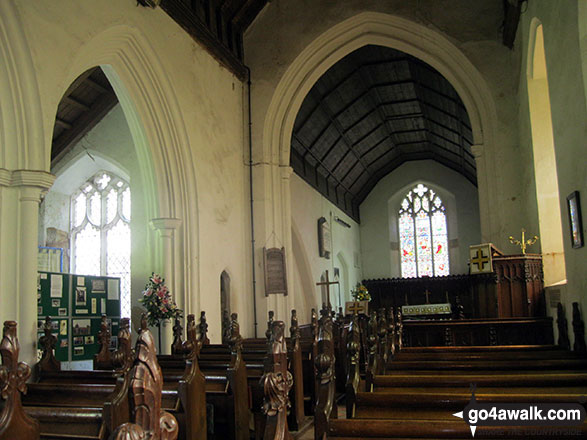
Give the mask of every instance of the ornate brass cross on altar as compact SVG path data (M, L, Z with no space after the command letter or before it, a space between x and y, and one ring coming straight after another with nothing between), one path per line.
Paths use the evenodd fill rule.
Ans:
M516 239L515 240L513 236L509 236L509 240L512 244L521 246L522 254L525 255L526 253L526 247L535 244L539 237L535 235L535 236L530 239L526 240L525 237L525 233L526 231L523 227L521 231L522 233L522 239L521 241Z
M484 268L485 264L489 264L489 256L484 255L482 251L482 249L477 249L475 257L471 259L471 263L477 265L478 271L481 272L485 269ZM510 239L512 238L514 237L510 237Z
M362 306L360 302L354 302L346 309L354 315L358 314L362 312L364 313L365 312L365 308Z
M330 282L329 277L328 270L326 270L325 273L325 281L316 283L317 286L326 286L327 299L327 303L329 307L331 307L330 298L330 285L339 284L339 282L338 281L334 281Z

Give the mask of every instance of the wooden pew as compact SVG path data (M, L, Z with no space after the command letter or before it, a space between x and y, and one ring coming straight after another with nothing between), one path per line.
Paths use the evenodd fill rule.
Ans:
M108 392L114 391L113 386L117 384L116 395L120 405L124 403L126 385L117 383L117 377L122 376L129 371L135 359L130 340L129 320L125 318L121 320L118 336L119 349L111 355L113 365L120 365L117 370L71 371L43 372L39 378L40 383L34 385L36 391L39 395L37 400L28 402L40 404L51 402L44 397L48 391L52 389L57 385L67 384L68 393L72 402L94 406L98 405L100 398L108 397ZM199 371L197 359L198 345L186 344L184 348L186 355L179 370L170 372L162 371L165 382L162 394L162 403L164 408L175 415L180 429L179 439L196 439L205 438L206 432L206 421L204 379ZM188 318L188 334L192 333L195 341L195 327L194 318L192 314ZM114 428L119 425L119 421L115 420L107 425ZM93 411L94 419L98 420L96 411ZM82 424L85 428L90 429L90 424ZM87 401L88 395L95 400ZM59 402L64 403L62 399L58 399L54 404ZM110 403L106 401L106 407L111 407ZM113 413L109 409L106 416ZM117 414L112 414L115 419ZM108 416L104 420L109 421Z
M579 401L587 392L587 369L577 354L551 346L523 347L443 347L409 348L396 352L389 366L394 367L384 375L372 374L372 392L359 392L359 370L356 366L359 340L352 322L347 340L347 351L349 355L349 375L347 379L347 420L329 420L325 432L328 438L352 439L379 438L413 438L428 439L451 438L470 438L471 433L467 424L453 417L453 413L460 411L471 401L470 383L476 383L475 399L479 402L512 403L566 403ZM476 437L487 438L509 438L516 433L514 427L488 427L482 426L477 428ZM575 437L587 435L587 424L572 428ZM544 438L539 428L524 432L527 438ZM512 369L516 361L524 365L526 369ZM453 369L447 368L448 363L456 364L460 368ZM542 369L543 362L550 368ZM417 363L423 365L416 369Z
M155 345L153 337L147 326L144 314L136 345L137 355L129 375L130 379L130 385L127 391L128 406L130 410L130 421L119 426L111 436L112 440L146 439L169 440L176 440L178 436L178 425L174 416L162 409L163 376L157 360Z
M21 393L27 393L27 381L31 375L31 369L26 363L18 361L20 347L17 335L17 323L13 321L4 321L3 336L0 345L0 355L2 359L0 370L0 440L38 440L40 435L40 429L38 421L28 416L23 409L21 402Z
M288 427L293 431L297 431L303 428L309 422L304 415L304 377L300 339L300 333L296 309L291 311L290 338L285 338L287 350L288 369L291 373L293 378L293 385L290 389L289 396L291 407L288 416ZM267 345L271 340L258 338L254 339L243 339L243 357L247 365L247 372L249 376L249 382L254 381L258 382L257 374L263 374L264 368L260 370L252 365L263 365L267 356ZM263 390L253 385L252 390L252 408L256 421L264 421L264 417L261 411L261 407L263 396ZM267 335L271 337L271 330L273 322L273 314L270 310ZM256 423L256 433L262 429L263 423Z
M214 432L209 438L232 438L240 440L249 440L249 413L246 366L242 358L242 342L236 313L231 316L231 332L229 346L223 348L220 352L210 353L209 347L214 347L203 343L207 339L206 335L207 325L204 312L202 312L199 325L194 331L188 332L187 344L191 344L198 347L197 361L198 371L197 375L201 377L205 392L205 400L214 413L212 417ZM185 367L185 361L182 356L174 355L159 355L158 359L166 378L181 375ZM205 404L198 407L205 409Z
M289 432L287 421L288 394L293 384L293 378L291 374L287 369L287 349L284 336L285 324L281 321L276 321L271 323L271 333L264 373L260 382L264 390L263 411L266 416L266 420L262 440L289 440L292 438Z
M130 344L130 332L126 338L124 331L124 325L121 321L120 348L114 355L120 362L121 368L117 371L85 372L47 370L46 365L52 365L54 342L50 336L50 318L45 325L45 338L42 344L44 351L43 356L44 362L37 366L40 382L29 384L27 396L22 400L27 414L40 422L40 430L42 438L77 439L108 439L118 426L130 420L130 410L127 401L121 397L126 395L130 383L129 372L134 359ZM89 381L87 377L92 377L93 381ZM121 348L127 351L122 353Z
M315 440L322 440L327 432L329 422L337 413L335 397L336 386L335 371L335 362L332 318L329 309L323 308L321 311L321 317L318 324L318 338L316 362L317 378L319 385L314 418Z

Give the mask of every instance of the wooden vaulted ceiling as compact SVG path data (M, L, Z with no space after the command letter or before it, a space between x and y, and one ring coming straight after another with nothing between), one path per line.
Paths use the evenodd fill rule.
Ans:
M370 45L352 52L329 69L316 83L305 98L295 121L291 144L291 163L295 172L353 218L359 221L359 206L380 179L407 161L429 159L434 160L458 172L476 185L475 161L471 152L472 134L466 109L454 88L439 72L417 58L393 49Z

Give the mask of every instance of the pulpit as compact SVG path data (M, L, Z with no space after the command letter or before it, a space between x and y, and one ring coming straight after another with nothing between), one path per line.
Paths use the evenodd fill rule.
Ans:
M542 259L541 255L534 254L493 257L493 265L496 286L495 295L497 310L497 317L501 318L514 317L534 317L545 316L546 312L543 280Z

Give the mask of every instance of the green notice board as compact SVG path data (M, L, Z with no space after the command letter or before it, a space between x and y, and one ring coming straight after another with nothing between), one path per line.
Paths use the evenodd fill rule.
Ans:
M38 333L39 339L43 334L44 318L49 315L52 319L53 333L57 338L56 351L56 358L61 361L91 360L99 350L98 339L102 314L106 314L111 327L112 340L111 347L116 347L117 343L116 338L120 317L120 278L96 276L86 276L70 274L46 272L38 272Z

